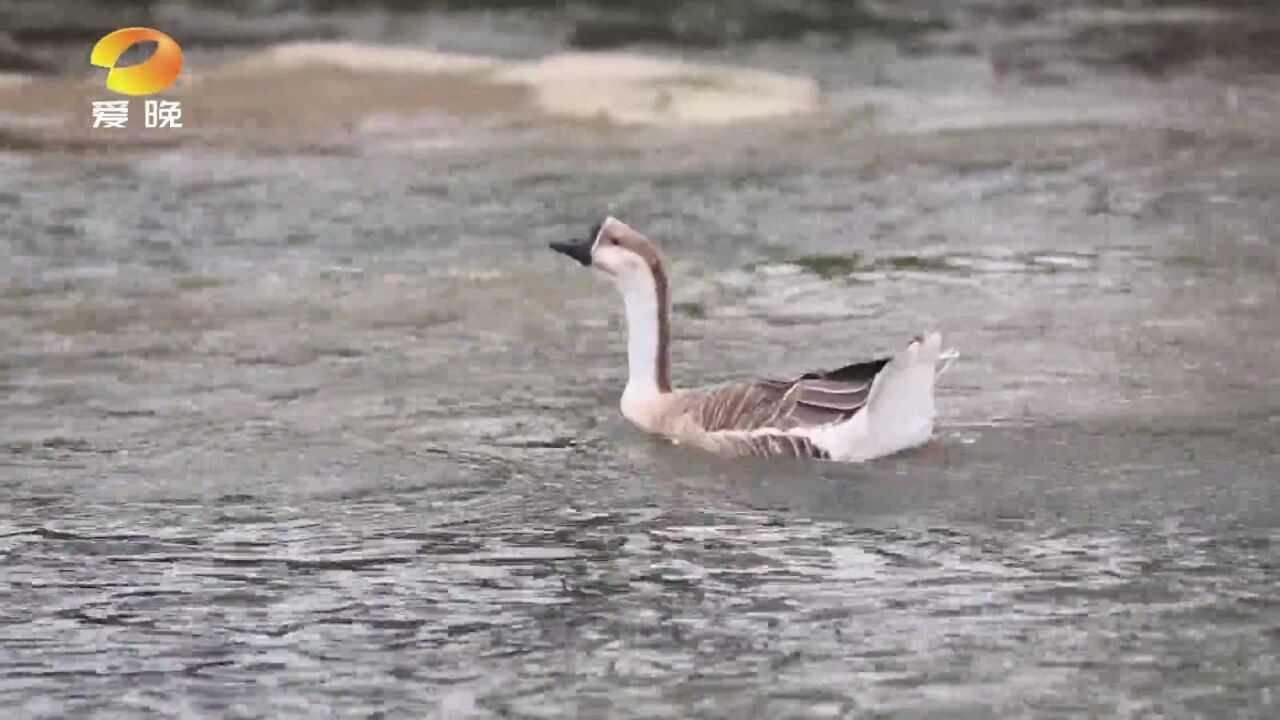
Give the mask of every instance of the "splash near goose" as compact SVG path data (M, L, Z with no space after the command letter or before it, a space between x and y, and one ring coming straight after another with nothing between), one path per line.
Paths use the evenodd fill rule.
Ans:
M801 457L853 462L869 460L927 443L932 434L935 414L934 385L941 353L941 337L937 332L915 337L899 355L852 364L830 371L810 372L789 380L756 379L703 388L673 389L670 379L670 290L663 257L652 241L614 217L607 217L586 239L552 243L550 247L607 277L622 294L625 308L629 377L620 401L622 414L642 430L721 455L733 457Z

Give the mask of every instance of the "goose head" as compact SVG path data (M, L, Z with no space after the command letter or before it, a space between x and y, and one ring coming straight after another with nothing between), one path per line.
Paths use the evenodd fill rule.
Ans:
M586 239L550 243L551 248L572 258L610 280L621 294L625 306L628 330L629 381L623 396L624 415L628 407L671 389L669 378L670 312L669 289L662 256L655 245L641 234L610 215L592 229Z
M593 227L585 239L550 243L551 249L566 255L610 280L624 293L642 287L651 287L665 293L665 273L661 254L656 246L643 235L616 218L609 216L602 222Z

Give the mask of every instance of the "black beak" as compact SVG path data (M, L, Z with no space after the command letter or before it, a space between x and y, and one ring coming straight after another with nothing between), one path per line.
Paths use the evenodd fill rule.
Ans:
M579 240L573 240L566 242L554 242L550 243L550 248L556 251L566 255L577 261L584 266L591 266L591 253L593 241L589 240L577 241Z

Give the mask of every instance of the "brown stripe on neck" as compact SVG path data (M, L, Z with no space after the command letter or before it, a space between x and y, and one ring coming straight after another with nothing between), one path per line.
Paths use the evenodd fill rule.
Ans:
M671 393L670 374L670 306L668 280L660 258L655 258L649 263L654 279L657 297L657 318L658 336L656 364L656 380L659 391L663 393Z
M606 237L611 242L635 253L645 260L653 276L657 298L657 318L658 336L655 380L660 393L671 393L670 372L670 299L668 281L661 253L647 238L614 218L610 217L603 224L598 234L597 242Z

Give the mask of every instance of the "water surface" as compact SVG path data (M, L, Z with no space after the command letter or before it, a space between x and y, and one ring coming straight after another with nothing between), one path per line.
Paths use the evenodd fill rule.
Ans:
M0 155L0 639L0 696L24 717L1272 717L1278 699L1280 426L1274 133L1261 112L1272 97L1266 77L1243 81L1227 114L1205 65L1165 82L1122 71L1053 85L978 83L959 94L929 86L929 60L895 59L888 85L839 71L843 50L773 43L718 51L714 58L789 72L808 66L822 81L827 108L817 116L715 128L626 128L430 111L382 118L308 148L264 131L233 142L206 137L163 148L95 153L71 142ZM920 329L938 326L963 355L939 387L939 433L930 447L867 465L723 462L640 436L615 409L624 378L621 319L609 289L544 246L577 233L611 211L657 239L672 260L676 380L690 385L755 374L788 375L893 351Z

